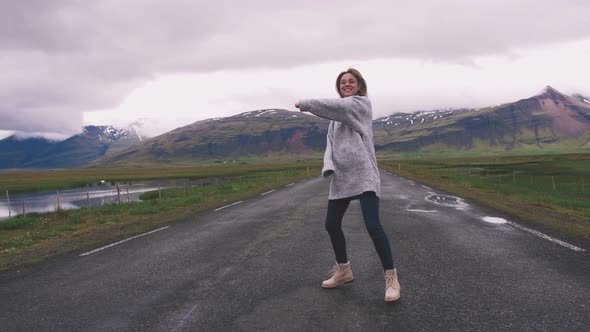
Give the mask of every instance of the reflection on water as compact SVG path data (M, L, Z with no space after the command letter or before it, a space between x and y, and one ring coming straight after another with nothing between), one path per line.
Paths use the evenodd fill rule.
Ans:
M103 184L81 188L59 191L59 195L56 191L28 194L14 195L10 195L10 207L4 191L0 196L0 220L8 218L10 208L10 215L14 216L22 213L24 203L26 213L39 212L37 213L56 211L59 198L59 209L75 209L89 206L94 207L118 202L117 188L116 184L104 183ZM174 180L146 181L134 183L119 183L121 203L140 201L139 197L142 193L160 188L168 188L190 186L200 186L215 183L221 183L223 180L216 178L207 178L209 179L189 180Z

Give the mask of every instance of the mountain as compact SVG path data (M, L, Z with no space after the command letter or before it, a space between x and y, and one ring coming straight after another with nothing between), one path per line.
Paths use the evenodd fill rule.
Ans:
M174 130L115 154L107 156L97 161L97 165L106 165L151 162L167 162L188 161L199 159L233 158L254 156L261 157L278 156L297 157L320 156L325 146L328 121L309 114L278 109L264 109L244 113L229 117L204 120Z
M19 138L13 135L0 141L0 169L13 168L69 168L83 165L104 155L108 152L112 152L124 149L143 140L134 126L124 129L118 129L111 126L86 126L81 133L62 141L54 141L41 138Z
M41 168L74 167L82 165L109 166L120 165L124 166L157 163L181 163L199 160L209 160L247 158L280 158L287 159L320 158L325 147L327 129L329 121L309 114L278 109L263 109L223 118L216 118L196 122L150 139L141 136L141 122L123 130L107 126L86 126L84 132L61 142L54 142L36 138L22 140L12 137L0 140L0 168ZM381 154L405 152L416 153L464 153L477 154L532 151L542 153L567 152L590 152L590 99L582 95L567 96L549 86L536 96L501 105L477 109L451 109L422 111L411 113L396 113L374 120L373 125L376 151Z
M373 123L376 151L383 154L402 152L443 153L462 151L477 153L536 150L549 153L557 151L590 151L590 103L581 99L568 96L548 86L538 95L502 105L478 109L454 109L423 111L412 113L395 113L389 116L377 119ZM180 128L99 160L96 165L124 165L157 162L169 162L236 158L241 157L262 157L277 156L283 158L320 157L325 145L328 121L306 113L267 109L249 112L230 117L205 120Z
M466 151L481 152L517 150L590 150L590 103L561 93L548 85L540 94L508 104L480 109L441 110L408 114L396 114L375 120L374 127L376 150L386 152L447 152Z

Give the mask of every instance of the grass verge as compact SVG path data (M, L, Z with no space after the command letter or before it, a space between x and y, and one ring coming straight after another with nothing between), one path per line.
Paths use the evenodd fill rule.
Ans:
M525 221L570 237L590 240L590 167L590 154L572 154L568 155L481 157L403 160L380 160L380 167L401 176L450 193L457 195L517 217Z
M88 249L110 241L114 241L147 231L166 223L188 217L197 213L225 205L238 200L242 200L305 178L320 172L320 164L310 164L309 169L300 165L278 165L255 168L233 168L234 173L227 173L223 183L196 187L178 188L146 193L142 197L143 201L123 204L111 204L88 209L65 210L41 214L30 214L25 217L20 216L0 221L0 271L7 270L42 261L50 257L75 251Z

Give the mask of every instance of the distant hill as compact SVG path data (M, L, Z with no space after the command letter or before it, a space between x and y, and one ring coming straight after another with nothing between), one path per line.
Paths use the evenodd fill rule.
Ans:
M0 169L15 168L68 168L81 166L102 156L108 152L112 152L126 148L140 142L142 138L134 127L119 129L109 126L86 126L80 134L71 137L63 141L53 141L42 138L28 138L22 139L12 135L0 141Z
M97 165L128 164L135 164L147 162L171 162L225 158L282 156L288 158L297 157L302 158L312 156L316 157L320 156L325 146L328 121L309 114L278 109L266 109L252 111L229 117L210 119L196 122L190 125L176 129L120 152L103 158L97 161Z
M590 101L567 96L549 86L538 95L503 105L479 109L440 110L427 112L418 112L411 114L396 114L378 119L374 123L375 143L378 151L389 152L438 152L479 151L483 153L492 151L531 150L577 150L590 152Z

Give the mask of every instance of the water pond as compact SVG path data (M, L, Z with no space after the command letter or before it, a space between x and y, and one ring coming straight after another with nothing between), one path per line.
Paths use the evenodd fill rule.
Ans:
M120 198L121 203L140 201L139 196L144 192L167 188L190 186L201 186L210 184L224 182L219 178L209 178L205 179L189 180L184 179L166 180L153 180L147 181L118 183L100 182L95 185L79 188L56 191L35 193L10 195L9 201L5 192L0 193L0 220L5 219L11 216L22 214L24 203L25 213L36 213L55 211L58 205L58 199L60 209L75 209L89 206L94 207L112 203L117 203ZM119 186L119 195L117 191L117 183Z

